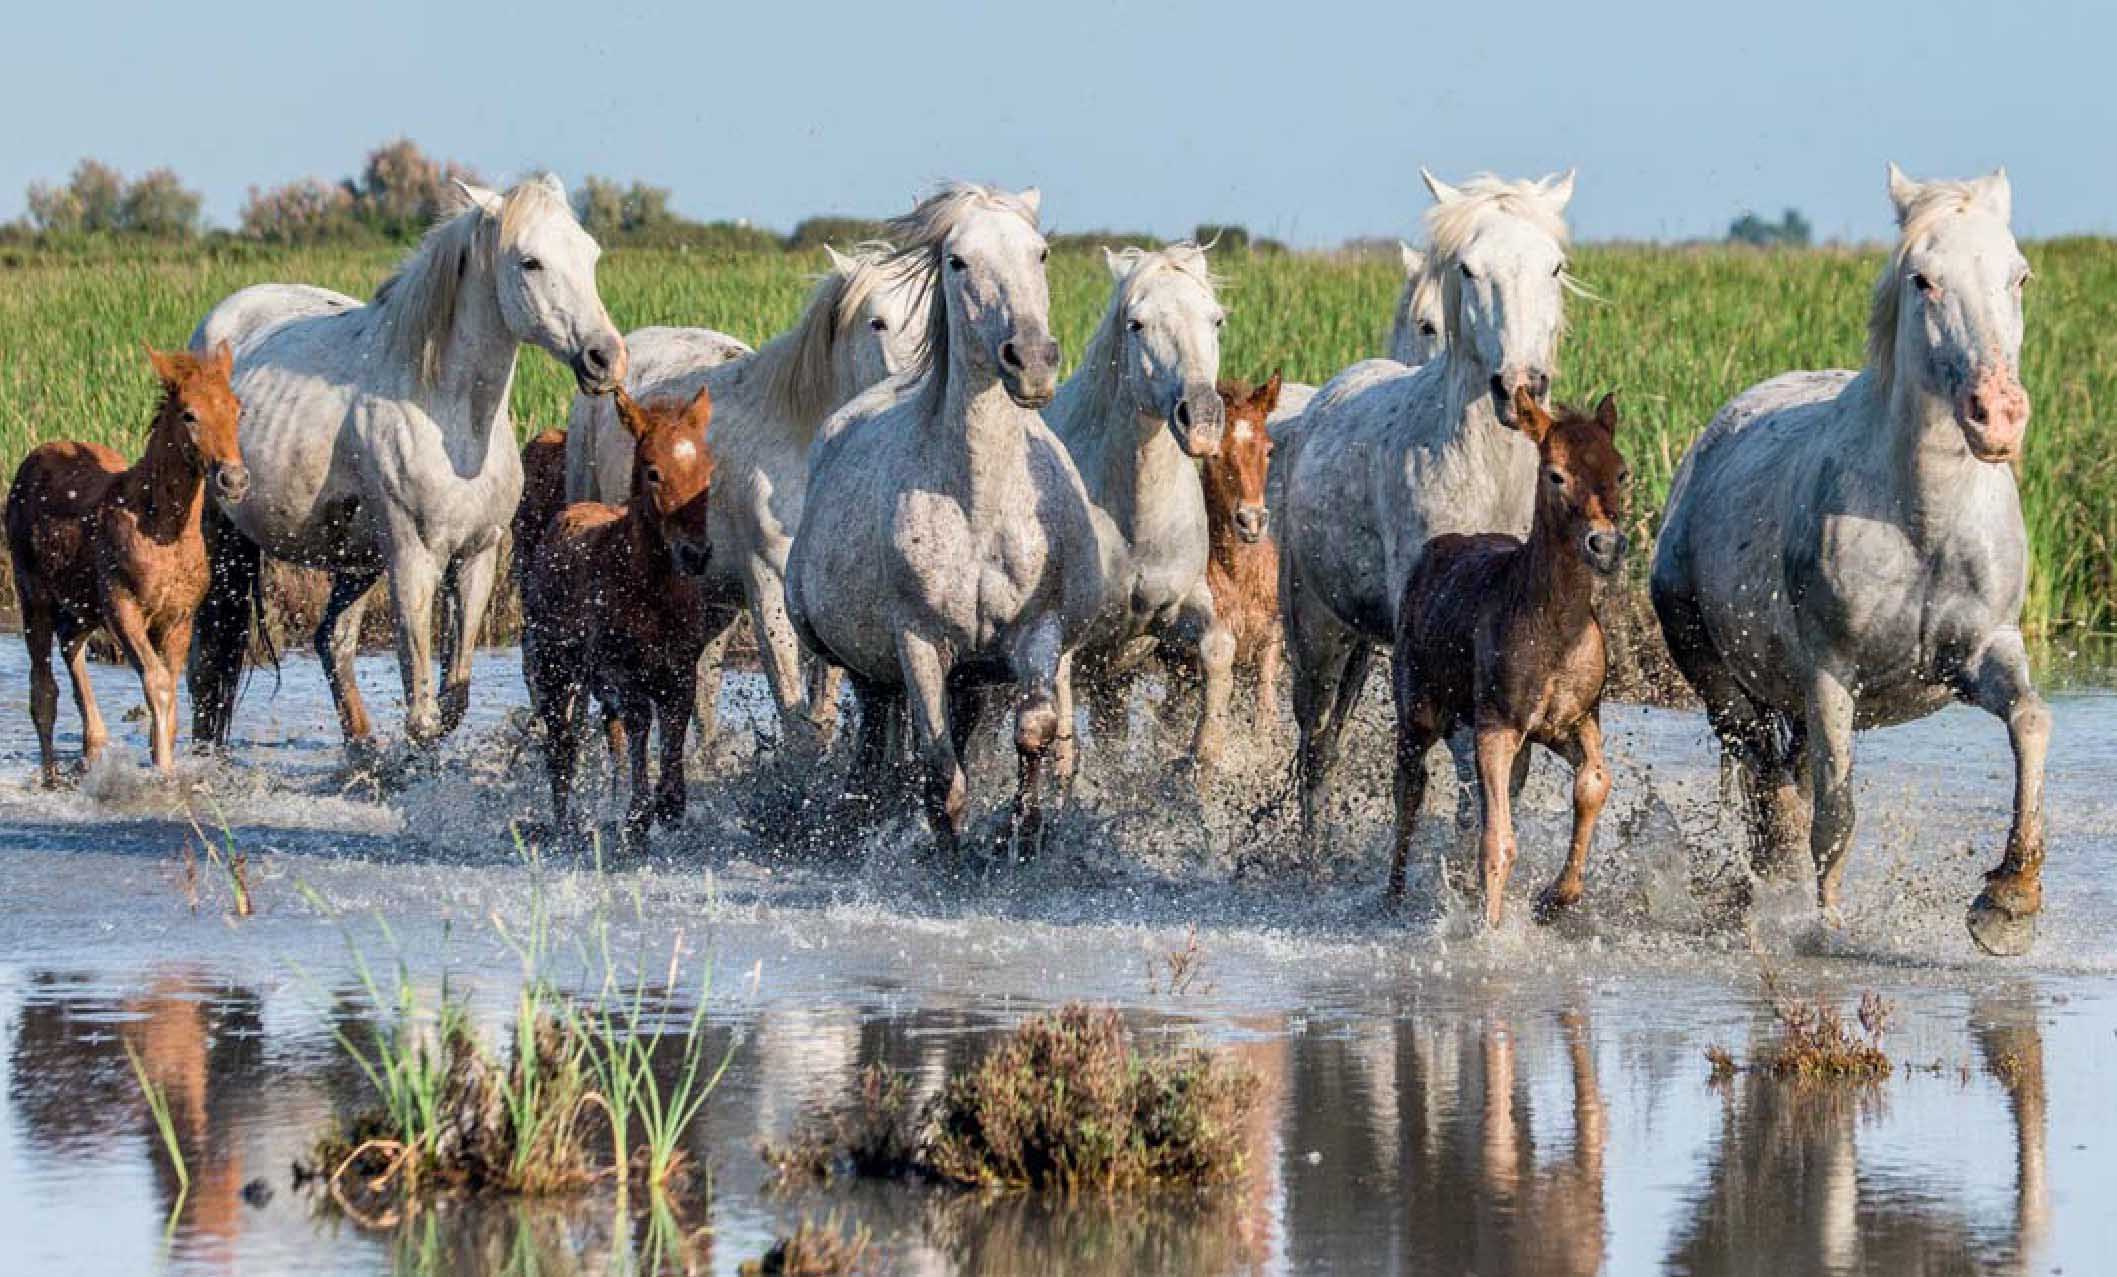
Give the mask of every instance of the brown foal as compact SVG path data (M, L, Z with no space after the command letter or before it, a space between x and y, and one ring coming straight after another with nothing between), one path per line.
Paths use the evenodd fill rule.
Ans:
M1284 639L1278 610L1278 553L1270 534L1265 488L1272 443L1266 428L1269 415L1277 407L1282 381L1278 372L1254 391L1243 383L1224 381L1218 387L1228 422L1218 453L1204 459L1201 470L1209 536L1207 579L1218 617L1228 625L1236 640L1235 670L1255 675L1255 724L1259 731L1271 731L1277 723L1277 685L1282 664Z
M1521 430L1537 443L1541 460L1533 525L1526 542L1505 534L1444 535L1433 538L1409 581L1399 610L1393 658L1397 729L1395 836L1389 882L1391 898L1402 895L1406 857L1425 790L1427 750L1465 720L1473 727L1483 813L1480 866L1487 922L1497 926L1516 849L1509 796L1525 770L1531 742L1548 747L1575 768L1573 833L1566 865L1538 902L1541 921L1577 901L1596 822L1610 787L1598 717L1606 670L1605 639L1595 611L1596 588L1619 571L1627 544L1621 529L1630 474L1613 438L1618 419L1614 398L1606 395L1591 415L1563 408L1556 423L1524 388L1514 399Z
M633 784L623 833L628 846L642 843L652 824L677 822L685 810L684 743L693 707L697 665L707 637L700 581L711 557L705 508L714 465L705 437L713 405L703 388L688 404L639 406L621 389L616 392L617 419L636 441L631 497L623 508L585 501L564 507L544 532L523 582L525 665L533 705L543 722L556 828L566 836L584 832L571 803L578 750L591 697L617 710L626 732ZM649 732L658 719L662 733L659 782L649 789Z
M31 665L31 706L46 784L56 784L59 774L53 739L58 693L49 658L55 639L66 661L83 727L83 766L93 763L108 739L86 668L86 643L97 629L108 630L141 680L150 717L152 762L165 773L172 767L176 726L175 679L188 657L194 618L210 581L200 519L209 481L222 502L242 501L250 485L237 442L239 405L230 385L231 353L225 342L205 357L147 349L163 392L143 455L130 469L113 450L88 442L55 442L37 446L20 464L6 499L5 526Z

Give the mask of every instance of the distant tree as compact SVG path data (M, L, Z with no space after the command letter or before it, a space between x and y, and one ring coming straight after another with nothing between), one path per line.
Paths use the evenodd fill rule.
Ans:
M622 187L616 181L591 175L580 184L574 195L576 213L585 228L595 235L604 237L655 232L672 228L684 222L670 208L671 191L636 180L629 187Z
M787 247L797 250L812 250L827 243L843 249L855 244L885 238L887 227L882 221L845 216L824 215L807 218L797 224L787 241Z
M1766 221L1753 212L1745 212L1731 223L1727 238L1732 242L1761 247L1808 247L1812 238L1812 227L1808 220L1796 209L1788 207L1777 223Z
M121 223L125 229L139 233L167 237L192 236L200 230L202 198L198 192L187 189L173 170L161 166L150 171L126 187L121 204Z
M1204 245L1212 245L1219 251L1236 254L1247 253L1251 247L1251 238L1247 228L1237 224L1200 224L1194 231L1194 242Z
M242 234L253 238L282 243L310 242L343 237L358 229L353 216L353 198L344 184L327 183L312 176L263 191L253 185L240 215Z
M451 189L455 181L476 184L481 181L473 169L450 160L444 164L429 157L409 138L399 138L369 153L360 175L345 184L357 220L375 230L398 239L417 236L454 205Z

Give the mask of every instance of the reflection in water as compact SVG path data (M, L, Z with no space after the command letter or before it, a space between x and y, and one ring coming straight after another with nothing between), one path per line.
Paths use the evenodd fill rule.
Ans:
M1871 1088L1782 1081L1759 1072L1747 1072L1725 1093L1722 1128L1703 1187L1668 1254L1671 1271L1702 1276L1871 1272L1917 1275L2026 1271L2045 1230L2048 1206L2043 1179L2045 1127L2041 1037L2033 999L1979 1004L1970 1025L1982 1067L2006 1094L2016 1150L2016 1191L2008 1236L1989 1241L1963 1203L1862 1169L1857 1138L1860 1126L1886 1103L1886 1092Z

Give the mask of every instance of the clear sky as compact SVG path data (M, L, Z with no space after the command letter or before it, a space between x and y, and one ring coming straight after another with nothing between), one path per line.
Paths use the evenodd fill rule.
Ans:
M0 219L19 215L27 182L61 177L85 153L133 172L165 162L206 194L209 219L232 224L248 185L352 173L369 147L400 133L498 177L547 166L571 181L588 172L670 186L682 213L786 227L811 212L892 212L940 176L1042 185L1048 226L1182 232L1202 221L1235 221L1306 246L1416 230L1420 163L1451 179L1484 169L1517 176L1578 165L1574 228L1582 238L1718 236L1739 211L1801 207L1822 236L1879 237L1888 230L1882 163L1892 157L1917 176L1964 175L2005 163L2014 177L2017 230L2030 236L2117 230L2110 178L2117 100L2106 88L2117 5L2059 0L1711 4L1670 0L1290 3L1061 0L840 4L827 0L711 0L646 9L595 0L518 0L502 7L442 0L228 0L201 6L63 0L12 7L0 60Z

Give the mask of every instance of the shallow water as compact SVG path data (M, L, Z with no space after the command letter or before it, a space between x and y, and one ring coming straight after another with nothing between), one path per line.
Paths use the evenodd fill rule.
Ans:
M516 654L481 657L473 717L438 759L381 785L345 775L314 663L258 677L244 703L233 764L190 763L176 787L143 774L144 725L116 721L138 696L123 670L95 671L117 737L112 757L74 792L37 791L20 647L0 659L0 1009L6 1027L7 1101L0 1109L0 1215L12 1271L610 1271L648 1256L652 1222L598 1194L560 1205L440 1208L395 1231L362 1230L293 1190L287 1168L331 1113L363 1101L366 1084L332 1035L362 1017L347 939L432 997L445 973L493 1030L521 975L495 928L548 909L566 938L611 920L617 949L657 969L680 944L688 970L712 959L712 1053L732 1049L732 1066L689 1145L712 1173L712 1199L681 1222L696 1270L729 1273L804 1216L866 1222L893 1272L2100 1272L2117 1252L2117 1118L2107 1066L2117 1033L2117 696L2071 690L2057 697L2046 918L2033 955L2006 963L1976 956L1960 919L2006 830L2009 765L1999 724L1964 710L1861 740L1857 779L1862 815L1845 916L1825 925L1794 888L1769 889L1750 929L1707 922L1729 850L1701 718L1616 706L1606 714L1616 780L1580 916L1543 931L1521 920L1563 837L1562 787L1548 770L1532 779L1509 924L1489 936L1422 864L1410 908L1383 908L1381 806L1349 801L1327 864L1293 866L1280 821L1247 815L1278 784L1283 748L1258 747L1205 809L1156 779L1149 746L1090 753L1082 800L1035 863L944 873L906 818L850 847L787 855L788 834L832 825L783 780L803 769L766 754L753 782L747 739L715 762L682 834L601 875L570 860L525 864L506 829L544 810L536 753L520 750L508 713L521 697ZM882 1060L932 1086L1025 1014L1075 998L1120 1005L1138 1035L1236 1050L1265 1082L1244 1187L1209 1199L1063 1208L867 1185L772 1194L754 1150ZM1753 1074L1709 1085L1706 1046L1746 1051L1772 1034L1764 971L1784 990L1847 1008L1870 989L1896 1004L1886 1043L1898 1071L1875 1089L1788 1086ZM210 863L188 887L180 856L191 813L246 855L258 913L237 921ZM193 1183L182 1199L122 1049L130 1041L168 1094ZM1201 960L1174 990L1167 958L1195 929ZM725 718L755 717L758 687L736 679ZM1455 845L1445 811L1429 821L1428 861ZM1375 749L1347 790L1380 794ZM1268 869L1235 879L1233 862L1257 844ZM395 686L392 664L363 662L371 691ZM274 1194L252 1206L241 1189L261 1177Z

